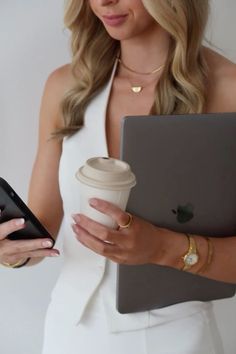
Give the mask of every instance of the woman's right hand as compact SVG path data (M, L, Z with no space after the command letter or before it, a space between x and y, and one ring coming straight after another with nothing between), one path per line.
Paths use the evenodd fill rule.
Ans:
M52 246L52 241L47 238L42 238L22 240L11 240L7 238L8 235L18 230L24 229L25 225L24 219L13 219L9 221L0 224L0 263L4 264L5 263L10 264L23 263L29 258L55 257L60 254L58 250L49 248Z

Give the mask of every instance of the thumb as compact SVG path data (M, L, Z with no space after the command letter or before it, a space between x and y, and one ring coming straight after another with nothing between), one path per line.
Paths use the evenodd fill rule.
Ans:
M0 224L0 240L1 240L5 239L8 235L16 231L24 228L25 226L25 221L23 218L20 218L16 219L12 219L12 220L1 223Z

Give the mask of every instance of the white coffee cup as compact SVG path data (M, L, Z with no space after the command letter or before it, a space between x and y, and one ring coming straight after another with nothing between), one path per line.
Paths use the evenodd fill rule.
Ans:
M78 179L80 187L79 194L80 192L80 212L90 218L111 228L117 228L117 223L109 216L98 211L89 205L89 198L99 198L110 202L116 205L123 210L125 211L131 189L136 183L135 175L131 171L130 166L125 162L117 159L104 157L94 157L86 161L85 165L80 168L76 174L76 178Z

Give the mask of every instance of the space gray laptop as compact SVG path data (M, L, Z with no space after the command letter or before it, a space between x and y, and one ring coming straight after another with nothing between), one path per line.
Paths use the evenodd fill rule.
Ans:
M222 114L197 114L170 116L137 116L124 118L122 123L121 144L121 159L129 163L137 178L137 185L132 189L127 209L131 213L141 217L158 226L174 230L178 232L189 233L215 237L224 237L236 235L236 113L224 113ZM163 307L180 302L193 300L206 301L230 297L235 294L236 285L208 279L199 275L194 275L168 267L148 264L135 266L131 265L117 265L117 308L119 312L124 313L136 312Z

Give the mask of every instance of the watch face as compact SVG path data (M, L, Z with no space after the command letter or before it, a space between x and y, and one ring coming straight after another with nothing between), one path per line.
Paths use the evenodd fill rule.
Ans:
M190 255L186 255L184 260L187 265L191 265L191 266L197 263L199 258L197 254L188 254Z

